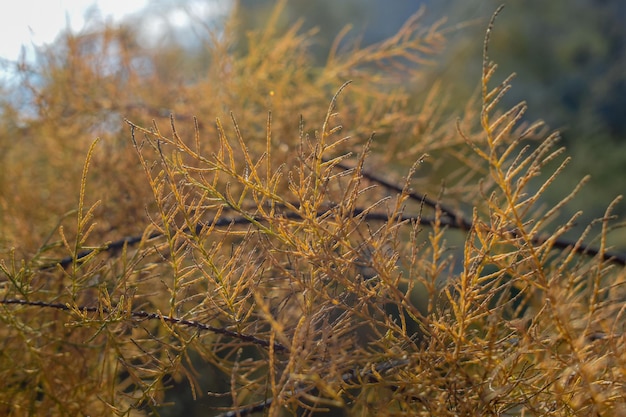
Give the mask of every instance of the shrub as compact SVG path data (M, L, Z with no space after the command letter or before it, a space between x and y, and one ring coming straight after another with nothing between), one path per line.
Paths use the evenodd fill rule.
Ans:
M488 58L489 25L485 42L482 78L477 102L468 103L460 117L444 112L442 87L434 84L421 100L402 84L420 81L420 65L444 43L439 24L422 30L415 16L392 38L375 46L331 53L325 68L307 67L306 47L310 34L298 34L297 26L283 35L267 31L249 36L246 55L231 52L226 36L211 43L206 77L191 85L164 83L157 75L136 74L130 55L121 54L120 67L102 74L94 61L78 60L82 48L67 51L68 65L51 66L50 84L35 88L40 113L22 130L48 132L48 150L67 145L78 149L62 163L71 162L82 143L65 144L69 134L84 133L103 108L109 117L127 113L125 132L108 126L101 140L91 144L81 173L68 165L67 178L80 178L72 192L78 195L78 207L52 228L48 219L21 231L27 220L19 211L50 217L49 207L37 207L22 189L3 200L3 226L8 227L7 243L30 236L29 245L6 253L0 265L3 276L1 310L0 407L6 415L166 415L176 397L168 393L183 386L197 400L208 397L220 415L310 415L330 409L350 415L621 415L626 412L623 396L626 365L624 353L624 255L610 252L606 241L616 200L577 240L564 239L577 218L558 223L556 214L579 191L579 186L551 208L541 198L567 166L556 132L548 133L540 123L523 123L524 102L502 112L497 108L513 77L492 86L497 67ZM150 76L160 83L176 114L205 114L233 108L228 123L221 114L211 128L199 118L171 117L166 133L162 121L137 122L164 105L148 93ZM130 101L103 104L98 88L110 92L121 79L138 89ZM43 176L58 172L60 161L48 161ZM127 32L104 32L104 42ZM11 148L18 156L34 144ZM36 149L28 161L46 160ZM68 35L68 46L86 41ZM21 227L5 226L12 215ZM116 138L130 136L129 148ZM88 203L94 193L104 202ZM84 76L68 78L78 68ZM350 77L333 95L330 91ZM77 104L73 93L87 101Z

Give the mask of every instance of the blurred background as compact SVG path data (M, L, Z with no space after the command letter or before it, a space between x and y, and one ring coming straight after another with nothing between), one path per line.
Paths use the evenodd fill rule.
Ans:
M306 19L305 27L319 27L320 42L314 46L315 55L322 60L337 33L347 24L354 25L351 34L361 38L364 45L376 42L395 33L407 17L422 7L426 7L424 21L429 23L444 18L449 43L440 61L432 68L433 78L442 77L452 93L451 105L463 103L475 92L480 79L483 39L488 20L500 4L506 5L497 20L490 44L490 56L500 67L498 80L513 72L518 74L504 104L511 105L523 100L527 101L529 108L527 115L528 120L543 119L551 128L560 130L563 144L573 158L570 174L559 179L558 185L569 191L584 174L592 174L590 184L583 190L584 196L575 205L586 212L585 220L601 216L608 202L615 196L626 192L626 23L626 2L619 0L556 0L547 2L540 0L449 0L427 1L401 0L392 1L374 0L315 1L293 0L288 3L288 13L282 23L287 26L298 18ZM241 10L243 27L262 25L272 1L243 0ZM626 211L624 203L618 208L622 216Z
M560 179L559 185L569 190L584 174L592 174L592 180L578 206L587 212L586 219L600 216L609 201L626 190L626 9L624 0L509 0L498 18L491 42L490 55L499 64L501 77L516 71L517 77L505 104L510 105L525 99L529 104L528 120L543 119L550 127L561 131L564 144L574 158L569 175ZM14 102L23 102L25 110L30 99L27 92L9 88L16 80L20 62L37 62L38 51L56 47L54 37L59 31L87 32L105 24L126 25L136 31L143 48L168 48L178 50L171 64L179 74L192 80L208 59L201 51L208 29L217 30L229 18L235 16L242 40L248 30L265 26L276 0L151 0L96 2L84 0L65 0L45 14L47 19L36 18L44 14L32 13L33 8L50 7L50 2L29 2L27 10L12 9L3 14L4 39L0 67L2 73L0 90ZM488 19L503 0L315 0L288 0L276 30L286 29L300 19L304 21L301 31L319 28L310 52L322 64L334 39L346 25L352 26L346 41L357 39L364 45L377 42L395 33L410 15L425 6L424 24L441 20L449 40L445 52L431 70L433 79L443 78L451 96L450 107L465 102L479 84L483 38ZM622 203L618 208L622 214L626 213ZM25 48L19 49L19 42L26 42Z

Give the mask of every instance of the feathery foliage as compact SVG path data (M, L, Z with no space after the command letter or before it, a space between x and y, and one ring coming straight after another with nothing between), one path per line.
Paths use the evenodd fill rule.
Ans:
M577 187L552 208L541 201L556 176L566 171L568 159L557 145L559 134L523 120L525 103L503 110L498 106L513 77L496 82L496 65L489 60L488 47L494 20L487 29L479 95L454 116L441 111L446 90L436 84L421 98L410 93L445 42L440 24L422 29L417 14L391 39L370 47L334 48L323 68L309 65L307 50L312 34L298 32L298 24L285 33L274 33L272 22L280 14L279 6L263 32L249 34L244 54L238 54L227 34L207 41L205 74L190 84L172 75L162 63L174 56L174 49L152 56L132 42L132 32L107 28L100 35L66 36L66 50L43 54L42 83L24 82L33 97L32 117L20 116L5 102L1 213L2 239L0 321L0 410L7 415L167 415L172 389L183 387L197 402L209 400L215 415L311 415L328 408L350 415L625 415L624 256L611 251L606 239L613 227L611 212L618 199L576 240L565 239L576 218L560 223L556 214L571 201ZM18 165L34 166L29 174L14 175ZM75 158L87 154L84 165L76 167ZM163 121L161 109L177 115Z

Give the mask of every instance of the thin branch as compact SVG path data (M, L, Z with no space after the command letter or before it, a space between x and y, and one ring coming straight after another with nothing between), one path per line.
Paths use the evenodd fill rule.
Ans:
M425 195L411 191L405 194L413 200L437 210L438 208L444 215L450 219L449 225L452 227L467 231L472 228L472 222L456 211L438 201L432 200ZM389 190L391 190L401 194L405 192L404 187L393 183L386 180L369 172L361 171L360 175L368 180L380 185ZM335 166L347 171L351 170L353 168L343 163L339 162Z
M43 266L38 270L47 270L59 266L66 268L75 261L79 262L94 252L114 252L121 249L125 246L129 246L140 243L143 237L138 235L125 237L119 240L110 243L100 248L88 249L81 252L75 257L69 256ZM577 254L593 257L600 254L604 261L610 262L626 267L626 253L621 252L603 251L585 244L577 244L573 241L561 239L556 239L553 243L552 248L563 250L573 248ZM446 208L447 216L439 220L439 225L464 231L471 230L472 222ZM216 227L224 227L250 223L250 218L240 216L236 217L225 217L205 223L198 223L194 232L199 233L210 224ZM400 221L418 221L423 225L435 225L435 218L414 215L404 215L399 218ZM364 177L393 190L402 190L402 188L370 174L363 173ZM371 221L388 221L389 217L386 213L366 212L364 218ZM432 207L438 207L443 211L442 206L417 193L409 193L410 197ZM282 218L293 219L301 219L300 214L292 212L281 213ZM534 244L543 244L546 240L547 236L538 236L531 239ZM362 208L355 208L351 215L356 216L363 214L366 210ZM148 236L148 239L162 237L162 233L154 232ZM508 232L514 237L519 237L514 229ZM318 216L325 215L330 208L319 212ZM263 218L253 218L260 222L268 220ZM190 228L185 228L182 232L189 232Z
M127 315L136 320L160 320L170 323L219 334L267 348L273 345L273 350L281 352L289 352L289 348L281 343L268 341L251 335L233 331L223 328L211 326L197 321L182 319L157 313L151 313L144 311L130 311L122 310L121 315ZM55 309L69 312L75 310L94 313L101 312L107 314L111 314L112 310L108 308L99 306L78 306L73 308L66 304L56 303L52 303L41 301L33 301L18 299L6 299L0 300L0 304L9 305L21 305Z

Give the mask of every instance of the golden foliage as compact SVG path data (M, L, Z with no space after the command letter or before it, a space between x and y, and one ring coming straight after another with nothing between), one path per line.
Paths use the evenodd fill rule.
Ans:
M596 225L592 224L577 241L565 239L576 218L559 225L556 215L578 189L554 207L543 207L541 198L569 161L556 146L558 135L522 122L525 104L499 112L499 102L509 88L511 76L492 88L496 67L488 58L489 26L486 38L480 100L466 105L458 118L444 112L442 85L433 85L421 100L402 84L421 82L422 66L445 42L438 25L423 30L416 15L390 40L367 48L333 49L324 68L311 67L306 54L311 34L300 34L297 25L284 34L267 31L250 35L245 55L234 53L229 36L213 37L207 46L210 63L192 84L160 75L159 58L139 49L128 31L106 29L99 35L66 38L67 50L47 55L43 85L28 84L34 99L33 117L3 121L3 142L2 211L0 409L4 415L155 415L168 409L168 387L184 385L196 399L212 395L217 415L311 415L322 409L341 409L349 415L625 415L626 357L624 351L624 258L607 248L613 202L601 220L597 250L587 245ZM170 109L178 119L160 120L161 109ZM74 159L85 152L88 156L81 172ZM15 175L18 164L35 167L24 175ZM96 133L103 138L97 143L87 139ZM106 58L116 49L115 65ZM215 126L204 125L215 114Z

